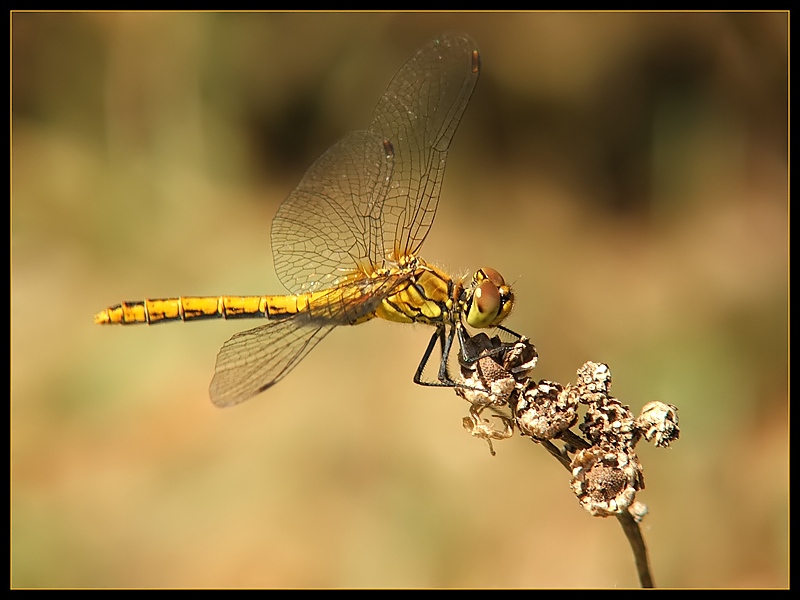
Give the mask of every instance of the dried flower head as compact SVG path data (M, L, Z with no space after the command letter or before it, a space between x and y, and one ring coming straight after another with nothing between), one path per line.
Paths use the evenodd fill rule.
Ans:
M636 421L636 426L646 440L653 441L657 447L668 447L671 443L679 438L680 432L678 425L677 407L656 400L645 405Z
M629 408L621 404L618 399L604 394L595 394L592 401L589 405L583 421L579 427L591 444L601 444L623 449L633 448L638 440L639 431L636 427L634 418Z
M606 516L615 515L627 510L634 500L637 491L645 488L641 466L635 454L615 449L604 449L598 446L594 446L588 449L577 452L571 464L573 477L570 484L584 509L594 516Z
M526 336L522 336L512 345L507 347L503 357L503 366L519 381L523 381L535 367L538 361L538 354L536 348Z
M467 340L459 358L461 362L462 386L456 389L457 393L474 405L504 405L513 390L516 383L511 373L502 366L504 354L501 343L498 337L491 338L483 332Z
M542 380L537 384L525 390L517 402L514 413L517 425L523 435L528 435L539 440L552 439L576 424L578 417L578 397L569 386L565 389L557 382Z
M611 373L609 368L606 364L587 361L578 371L578 386L591 393L598 392L605 393L611 388Z
M515 392L522 391L519 382L527 381L527 375L537 362L538 357L535 347L524 337L513 343L503 343L498 336L490 337L482 332L465 340L463 352L466 358L460 356L463 384L455 391L474 405L488 405L501 406L507 404Z

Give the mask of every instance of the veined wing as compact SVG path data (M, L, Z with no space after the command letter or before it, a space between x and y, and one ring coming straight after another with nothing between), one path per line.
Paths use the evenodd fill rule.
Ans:
M345 274L357 270L367 273L418 252L434 220L450 143L473 91L479 72L479 56L475 43L465 34L448 34L432 40L404 65L393 78L374 111L369 131L349 134L319 158L279 209L272 226L272 244L275 267L280 280L290 292L299 293L330 287Z
M398 260L405 256L416 255L429 231L435 217L450 144L479 76L479 54L475 42L466 34L447 34L430 41L397 72L374 111L370 130L391 141L394 149L394 168L391 185L383 205L384 254L376 259Z
M370 273L376 265L374 257L382 255L381 216L384 198L391 180L393 165L393 146L378 133L360 131L350 133L324 153L309 169L297 187L280 206L272 224L272 245L275 268L281 282L291 293L301 293L323 289L333 285L344 276L355 271Z
M215 373L210 386L211 402L220 407L232 406L253 397L279 381L311 351L336 325L332 324L324 325L299 322L298 316L279 321L271 321L261 326L235 334L222 347L217 357Z
M210 386L210 398L215 405L222 407L238 404L262 392L282 379L337 325L354 324L369 319L384 297L407 280L407 274L396 273L377 276L351 276L339 286L317 293L304 311L234 335L222 347L217 357L214 376Z

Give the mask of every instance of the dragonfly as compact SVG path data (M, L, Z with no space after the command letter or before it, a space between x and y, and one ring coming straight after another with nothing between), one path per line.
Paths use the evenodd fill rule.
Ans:
M317 159L278 210L272 222L271 244L277 276L289 295L183 297L124 302L95 314L96 324L148 324L216 318L262 318L266 323L234 335L220 349L209 391L212 402L221 407L235 405L256 396L284 378L336 326L360 324L375 318L396 322L424 324L436 328L413 378L420 385L459 386L449 373L448 360L455 342L463 355L468 328L502 330L519 339L518 335L501 325L513 308L514 296L510 285L492 268L480 268L469 278L455 278L417 256L436 215L450 144L472 94L480 72L480 55L474 41L468 35L451 33L432 39L399 69L374 109L368 130L349 133ZM435 381L423 373L438 343L441 350L441 361Z

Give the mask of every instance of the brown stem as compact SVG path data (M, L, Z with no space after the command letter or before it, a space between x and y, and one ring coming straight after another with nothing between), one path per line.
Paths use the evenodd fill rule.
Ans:
M639 524L629 512L626 512L616 515L630 545L633 552L641 588L654 588L646 547L642 536ZM571 470L569 457L554 444L548 440L534 440L541 445L568 470ZM589 445L581 438L568 430L569 435L562 434L561 438L576 448L585 448Z
M631 547L633 552L640 584L642 588L653 588L654 586L650 570L646 547L640 529L639 524L629 512L627 511L616 516L621 525Z

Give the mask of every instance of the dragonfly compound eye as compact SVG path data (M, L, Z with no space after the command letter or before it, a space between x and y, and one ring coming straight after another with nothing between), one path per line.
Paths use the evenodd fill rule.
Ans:
M499 289L491 280L486 279L475 288L469 307L467 318L467 323L474 328L484 328L492 326L502 307L502 301Z
M475 328L483 328L496 327L508 316L513 306L513 293L500 273L491 268L480 268L473 277L473 287L474 291L469 303L466 320L468 325Z
M491 281L499 288L500 288L506 285L504 279L500 273L492 268L485 267L480 269L476 275L476 278L479 277L482 279L487 279Z

